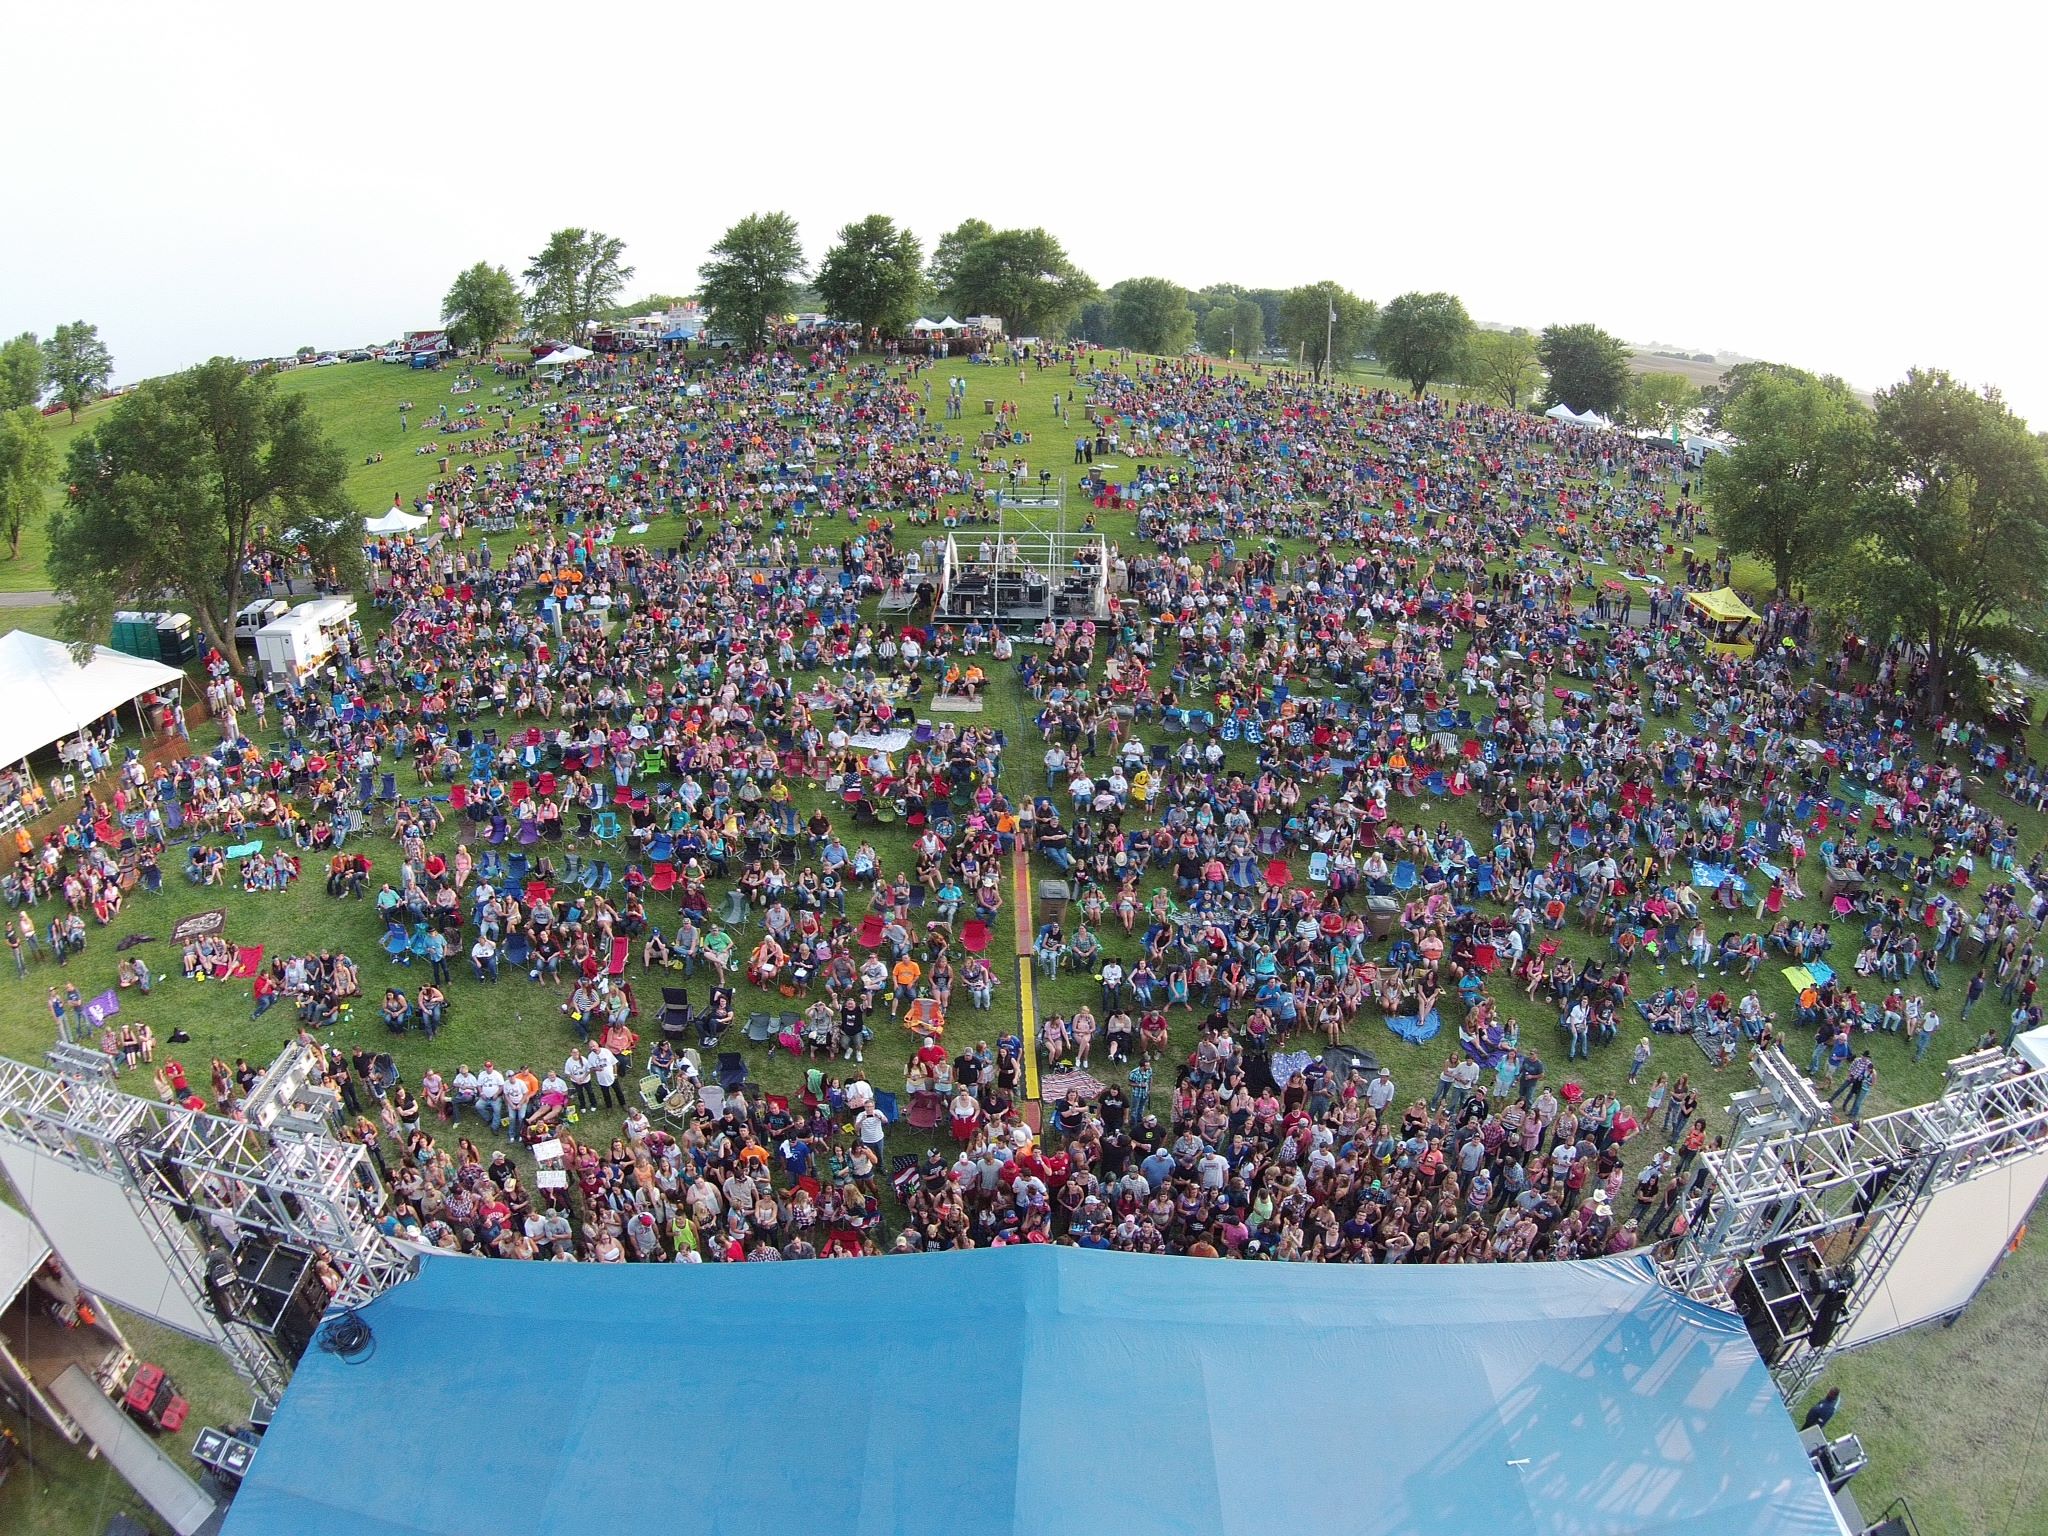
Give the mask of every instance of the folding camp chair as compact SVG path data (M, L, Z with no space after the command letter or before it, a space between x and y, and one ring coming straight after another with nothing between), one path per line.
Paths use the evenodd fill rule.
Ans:
M663 986L661 990L663 1003L659 1019L659 1026L663 1034L673 1039L680 1039L687 1031L691 1022L691 1013L687 989Z
M719 1087L729 1094L743 1087L748 1082L748 1067L740 1053L732 1051L720 1052L716 1072L716 1081Z

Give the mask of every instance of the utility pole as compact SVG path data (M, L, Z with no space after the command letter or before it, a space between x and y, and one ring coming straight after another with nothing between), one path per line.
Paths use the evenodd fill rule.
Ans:
M1327 377L1333 370L1334 362L1333 355L1334 325L1337 315L1333 298L1327 304L1326 345L1324 360L1324 369Z

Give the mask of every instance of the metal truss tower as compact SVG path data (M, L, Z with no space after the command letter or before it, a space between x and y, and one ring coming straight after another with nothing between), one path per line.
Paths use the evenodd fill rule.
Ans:
M221 1320L207 1282L206 1240L213 1236L238 1245L253 1238L306 1254L322 1254L341 1281L329 1305L350 1308L373 1298L411 1273L412 1261L374 1225L384 1194L366 1149L332 1135L333 1093L313 1085L316 1065L311 1048L294 1042L247 1096L242 1119L228 1119L124 1093L114 1086L113 1060L98 1052L64 1043L51 1050L47 1069L0 1059L0 1142L34 1151L119 1186L197 1315L212 1325L207 1335L263 1400L277 1402L289 1367L262 1329Z
M1698 1299L1730 1306L1747 1260L1809 1243L1825 1265L1847 1281L1842 1327L1866 1306L1937 1193L2013 1159L2035 1154L2048 1136L2048 1074L1999 1049L1952 1060L1942 1095L1932 1102L1855 1122L1836 1122L1812 1084L1775 1048L1754 1058L1760 1088L1734 1096L1734 1131L1726 1148L1704 1153L1709 1190L1687 1235L1666 1267L1666 1280ZM1796 1397L1820 1372L1836 1347L1799 1341L1772 1368L1787 1399Z

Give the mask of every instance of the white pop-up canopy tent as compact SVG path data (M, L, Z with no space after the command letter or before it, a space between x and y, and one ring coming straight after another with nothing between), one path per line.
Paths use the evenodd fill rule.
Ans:
M912 323L910 329L913 334L921 334L940 329L939 323L925 317L921 317Z
M1566 404L1558 402L1543 413L1548 419L1586 427L1608 430L1612 428L1612 420L1593 412L1577 413Z
M552 352L545 357L535 360L533 367L546 367L586 360L595 355L591 350L575 345L569 345Z
M162 688L183 686L183 674L170 666L96 646L86 666L77 666L67 645L17 629L0 637L0 696L7 704L0 716L0 763L22 762L33 752L80 731L108 713Z
M394 508L378 518L365 523L365 532L375 535L383 535L409 532L424 526L429 520L425 517L416 515Z

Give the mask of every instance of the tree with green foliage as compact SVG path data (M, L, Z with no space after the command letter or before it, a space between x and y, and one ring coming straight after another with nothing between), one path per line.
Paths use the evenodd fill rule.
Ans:
M1202 333L1210 315L1219 308L1228 311L1247 296L1247 291L1237 284L1217 283L1189 293L1187 303L1196 320L1198 336Z
M1901 638L1915 646L1922 662L1921 700L1928 719L1943 714L1958 689L1972 682L1979 658L2039 663L2048 615L2048 454L1995 390L1972 391L1943 371L1916 371L1876 397L1873 444L1857 514L1856 532L1823 576L1835 603L1862 618L1872 636Z
M531 258L523 276L528 286L527 314L536 328L580 343L588 338L597 312L614 304L635 271L623 262L624 240L596 231L573 226L554 232L541 252Z
M1548 376L1547 396L1550 403L1562 403L1578 413L1592 412L1615 418L1627 402L1630 373L1628 349L1621 341L1589 323L1547 326L1537 342L1538 357Z
M1098 292L1095 283L1072 262L1059 241L1041 228L996 231L970 246L961 256L952 281L956 312L999 316L1011 337L1062 337L1085 303Z
M111 379L114 359L93 324L81 320L59 325L43 345L46 370L50 384L74 423L80 411L102 395Z
M35 333L26 331L0 345L0 411L39 405L47 386L45 353Z
M1113 308L1113 338L1116 344L1136 351L1163 356L1177 356L1186 352L1195 337L1196 317L1189 307L1187 290L1166 278L1144 277L1122 280L1108 291Z
M1286 294L1280 290L1267 288L1251 290L1247 296L1260 307L1262 315L1262 331L1268 345L1277 345L1281 334L1281 319Z
M731 335L749 351L760 348L775 320L791 311L805 270L797 223L785 212L750 214L725 231L700 269L701 295L715 326Z
M971 249L995 233L993 226L980 218L969 218L940 238L934 247L926 271L926 286L931 302L940 309L952 309L957 316L971 307L962 302L958 282L961 263Z
M242 604L249 556L264 551L301 555L343 585L354 585L361 572L362 517L346 493L346 455L326 435L304 394L279 394L274 374L251 374L235 360L218 358L185 372L146 382L72 444L67 465L70 494L50 519L47 570L63 605L60 627L79 646L104 634L114 610L163 597L185 608L221 655L233 657L232 618Z
M458 274L444 298L440 313L451 344L461 351L485 352L515 328L521 315L521 299L516 283L505 267L480 261Z
M23 532L44 505L45 490L57 472L58 458L55 444L38 409L30 403L0 412L0 534L8 538L10 557L18 560Z
M1232 302L1220 300L1213 303L1201 321L1201 337L1204 350L1215 356L1255 357L1265 346L1264 315L1260 306L1247 297Z
M1664 433L1681 424L1698 407L1701 391L1689 378L1674 372L1652 371L1635 376L1630 383L1626 412L1629 423L1635 427Z
M872 214L841 229L836 243L826 252L815 283L826 310L834 318L853 322L865 329L894 337L907 331L916 316L925 290L921 243L911 230L898 227L888 215Z
M1509 410L1516 410L1535 393L1542 379L1535 338L1523 328L1504 331L1477 331L1470 339L1461 376L1463 383Z
M1726 369L1717 382L1702 391L1699 406L1705 425L1714 430L1725 430L1725 416L1745 390L1762 380L1775 378L1804 383L1820 383L1842 394L1853 396L1853 390L1837 375L1818 375L1791 365L1755 360L1736 364Z
M1372 345L1377 321L1377 307L1330 280L1288 290L1280 301L1278 330L1269 331L1292 357L1298 358L1309 368L1321 374L1335 361L1340 364Z
M1702 471L1706 501L1719 541L1732 552L1756 555L1771 565L1777 592L1792 595L1847 537L1868 466L1871 440L1871 418L1849 396L1812 381L1773 376L1756 382L1728 412L1725 423L1736 439L1727 453L1710 455Z
M1374 346L1380 362L1390 374L1407 382L1418 399L1431 382L1454 380L1461 375L1474 325L1461 300L1447 292L1409 292L1396 297L1381 310L1374 335Z

